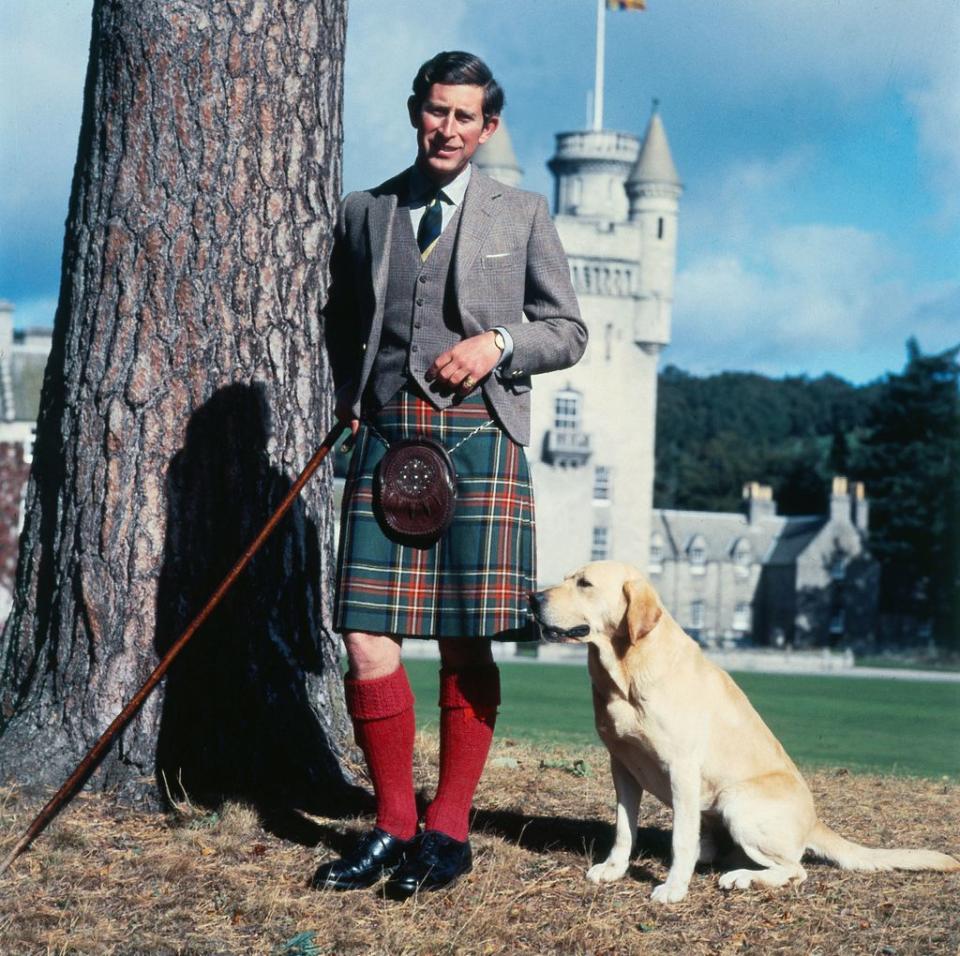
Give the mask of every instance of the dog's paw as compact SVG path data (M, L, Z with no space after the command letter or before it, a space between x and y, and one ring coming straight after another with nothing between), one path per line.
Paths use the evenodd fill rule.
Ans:
M719 884L720 888L725 890L738 889L745 890L750 888L757 871L746 869L740 869L727 872L719 876Z
M653 902L664 904L670 904L682 901L687 896L687 886L675 883L671 883L668 879L668 881L657 886L652 892L650 897Z
M628 863L622 863L608 860L593 866L587 871L586 876L589 881L596 883L612 882L618 880L624 876L628 867Z

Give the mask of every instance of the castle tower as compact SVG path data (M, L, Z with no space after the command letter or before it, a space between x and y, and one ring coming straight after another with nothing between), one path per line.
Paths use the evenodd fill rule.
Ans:
M643 254L640 261L637 342L668 343L672 307L676 257L678 208L682 185L673 162L662 121L655 101L639 156L626 182L626 193L629 200L629 221L636 224L641 234Z
M657 368L660 349L669 342L676 252L677 210L681 187L658 112L653 113L642 142L630 133L601 130L557 134L557 151L547 165L555 177L555 222L566 251L590 340L585 357L573 368L536 377L533 395L533 439L529 454L537 499L538 580L547 584L590 559L611 558L647 567L653 488Z
M555 211L558 216L571 216L586 220L621 222L627 219L628 205L623 186L637 157L639 144L637 138L631 134L605 130L558 133L555 155L547 164L555 179Z

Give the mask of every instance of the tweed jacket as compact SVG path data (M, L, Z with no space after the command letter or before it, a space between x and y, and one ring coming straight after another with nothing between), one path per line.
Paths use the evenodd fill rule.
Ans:
M465 338L501 325L509 329L515 348L508 368L501 376L490 374L481 386L506 433L521 445L530 443L530 376L571 366L581 358L587 342L587 327L581 319L564 252L543 196L502 185L474 168L463 200L452 266L456 302ZM408 170L373 189L348 194L342 202L330 263L330 286L324 313L325 337L336 389L349 395L355 416L360 417L360 403L376 356L382 328L394 213L406 187Z

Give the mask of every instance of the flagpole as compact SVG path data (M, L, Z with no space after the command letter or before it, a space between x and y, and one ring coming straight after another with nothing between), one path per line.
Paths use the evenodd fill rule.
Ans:
M598 131L602 129L603 123L604 71L605 23L604 11L605 7L605 0L597 0L596 62L595 73L595 84L593 110L593 130Z

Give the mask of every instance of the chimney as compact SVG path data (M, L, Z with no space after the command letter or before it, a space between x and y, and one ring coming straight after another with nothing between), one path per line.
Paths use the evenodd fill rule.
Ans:
M831 522L851 522L851 499L848 489L848 478L838 475L833 477L830 504L830 511L829 516Z
M776 515L776 505L773 499L772 487L754 481L743 484L742 495L744 510L750 524L754 524L759 520L766 517L772 517Z
M861 482L853 482L853 489L852 503L853 509L853 522L856 527L862 534L866 535L869 530L869 503L865 491L865 485Z

